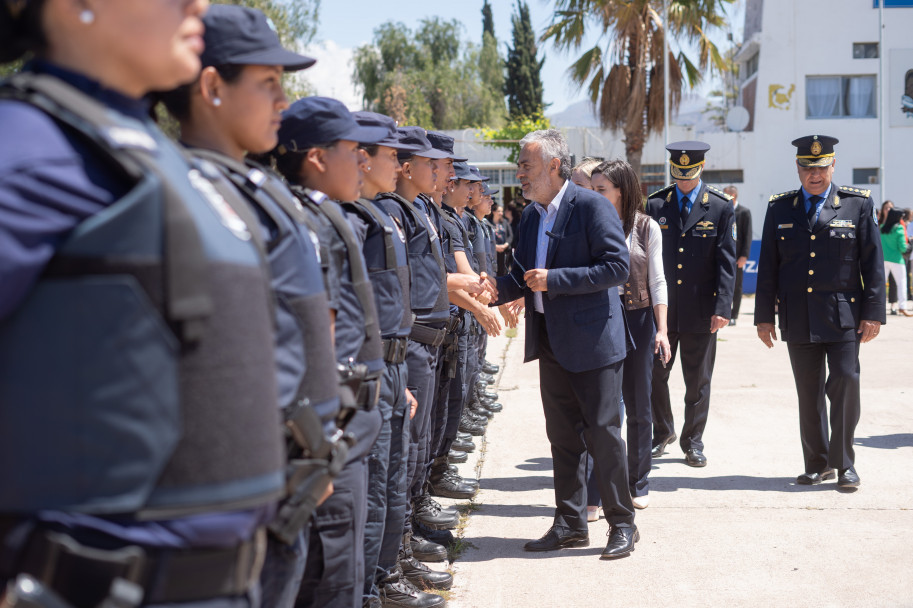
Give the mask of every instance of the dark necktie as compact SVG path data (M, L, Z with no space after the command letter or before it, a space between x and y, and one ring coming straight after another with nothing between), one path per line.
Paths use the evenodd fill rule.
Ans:
M809 200L808 219L809 227L813 227L815 223L816 218L817 208L818 202L822 200L822 197L816 195L810 197Z
M686 196L681 197L681 209L680 214L681 224L684 228L684 226L690 213L691 207L691 200Z

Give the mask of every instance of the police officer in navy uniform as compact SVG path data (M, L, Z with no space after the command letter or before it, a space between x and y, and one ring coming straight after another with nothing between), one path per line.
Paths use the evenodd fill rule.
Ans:
M295 101L283 115L275 155L277 167L289 182L301 205L317 213L324 222L324 229L318 237L329 244L331 263L338 268L336 293L330 293L330 303L335 312L334 331L337 362L340 374L342 407L350 396L354 412L345 429L355 438L345 466L334 481L334 494L316 510L303 582L296 602L296 606L362 606L364 584L364 530L367 504L365 479L368 455L382 426L382 417L376 407L385 366L375 301L361 245L338 201L353 201L359 198L361 152L359 144L371 145L387 136L387 128L359 126L342 102L325 97L307 97Z
M284 49L270 20L259 10L233 5L212 5L204 17L205 30L202 74L195 82L164 95L165 104L181 125L181 141L203 165L215 169L214 185L240 215L247 215L269 263L276 302L276 368L279 402L289 439L288 495L269 527L268 547L261 584L261 600L264 605L289 606L294 601L305 566L310 515L331 490L331 479L346 460L347 442L333 440L340 434L336 422L339 411L338 384L335 380L335 352L329 321L330 315L316 235L320 223L301 206L278 175L246 157L245 152L262 155L276 147L278 126L274 118L289 105L281 85L282 74L311 67L315 60Z
M773 318L776 310L782 340L786 342L797 387L801 436L805 468L796 483L809 486L833 478L838 471L837 489L854 490L861 481L855 470L854 433L860 414L860 344L873 340L886 320L883 260L875 206L869 191L833 185L836 137L812 135L793 140L801 188L771 197L763 229L754 319L759 337L770 349L777 338ZM830 401L831 434L829 440L826 398Z
M0 538L0 582L18 580L13 596L32 606L57 600L72 606L254 606L265 543L264 525L283 489L283 458L274 369L274 337L268 280L250 228L149 119L145 93L173 88L197 77L204 2L171 3L125 0L97 6L56 2L0 2L0 60L11 60L30 50L40 58L0 87L0 284Z
M679 441L687 465L703 468L707 463L702 439L708 416L712 374L716 353L717 331L727 325L731 313L736 261L736 235L731 197L703 183L701 177L709 145L698 140L670 143L666 148L670 153L670 172L676 183L649 196L645 212L660 224L663 240L663 261L669 296L669 313L668 322L671 359L665 366L659 357L655 360L651 397L654 423L652 456L659 457L676 437L668 386L668 380L677 350L681 349L681 362L685 385L685 420Z

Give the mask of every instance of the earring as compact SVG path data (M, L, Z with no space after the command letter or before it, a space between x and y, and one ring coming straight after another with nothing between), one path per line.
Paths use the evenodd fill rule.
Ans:
M79 17L80 22L85 25L89 25L93 23L95 19L94 13L90 9L86 9L81 11Z
M219 97L215 97L212 101L213 106L217 107L221 106L222 102L220 98Z
M410 175L408 176L407 176L409 180L412 180L412 176Z

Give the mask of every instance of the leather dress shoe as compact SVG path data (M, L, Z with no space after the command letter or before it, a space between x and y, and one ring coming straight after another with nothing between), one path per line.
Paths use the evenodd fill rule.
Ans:
M635 543L640 539L639 532L636 526L626 527L619 527L613 526L609 533L609 539L606 547L601 555L601 559L615 559L628 556L635 549Z
M420 499L413 504L414 509L413 514L414 519L430 529L452 529L456 528L459 522L459 517L457 514L446 512L435 506L437 502L424 500Z
M432 495L456 499L470 499L474 497L479 488L477 484L472 484L458 475L448 470L438 476L432 471L429 487Z
M468 433L472 436L481 436L485 434L485 428L482 426L476 423L464 415L461 419L459 427L459 430Z
M651 456L656 459L666 453L665 450L666 446L673 442L678 438L674 433L665 439L661 441L654 446L651 451Z
M394 582L387 582L380 586L380 597L383 608L442 608L446 606L446 599L436 594L423 592L407 579L403 577L399 580Z
M419 588L443 590L450 589L453 583L453 576L447 572L434 571L424 564L412 557L399 560L399 565L405 578Z
M426 562L439 562L444 561L447 557L447 549L443 546L427 539L413 532L410 542L411 554L418 560Z
M824 481L835 478L835 473L834 469L828 468L821 472L803 473L796 478L796 483L800 485L816 485Z
M524 546L525 550L530 551L550 551L573 547L585 547L589 545L589 541L588 532L584 531L580 532L576 532L555 526L552 526L545 535L536 540L527 542Z
M707 463L707 459L704 455L701 450L693 448L687 451L685 455L685 461L687 465L694 467L704 467Z
M451 449L448 453L447 457L449 462L456 463L464 463L468 461L468 453L464 451L458 451Z
M837 484L838 488L857 488L860 484L860 479L853 466L846 469L840 469Z
M456 451L468 453L474 452L476 448L475 444L471 439L472 435L466 434L471 438L467 439L459 437L456 438L451 445L451 452Z
M500 367L498 365L491 363L486 360L484 360L481 367L482 371L489 374L496 374L500 371Z

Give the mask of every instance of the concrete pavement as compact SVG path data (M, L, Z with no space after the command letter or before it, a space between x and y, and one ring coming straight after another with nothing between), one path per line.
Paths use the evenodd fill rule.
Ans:
M604 519L590 525L590 547L542 554L524 552L522 544L543 534L551 524L554 506L550 448L545 436L536 363L523 364L523 327L516 338L490 340L489 360L503 364L498 389L504 409L489 426L480 466L481 489L463 533L466 549L452 565L456 578L449 605L453 608L523 607L780 606L913 606L913 356L913 320L891 316L878 339L862 348L862 417L856 433L856 465L863 484L856 493L837 492L834 481L811 487L795 485L795 476L803 471L795 390L785 344L779 343L769 352L757 338L752 318L753 300L746 297L738 325L720 332L708 427L704 437L709 465L701 470L687 467L676 442L652 467L650 508L636 513L641 539L631 557L611 562L599 560L608 528ZM670 382L677 428L681 430L684 385L677 362ZM477 459L460 468L468 476Z

